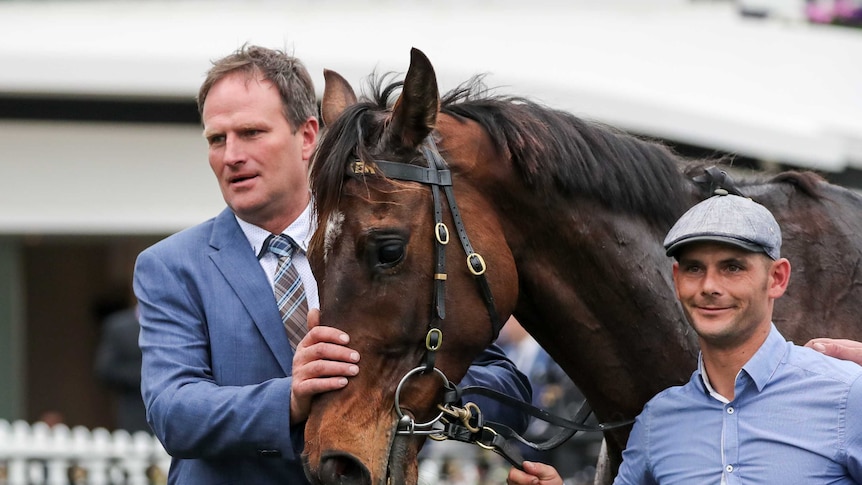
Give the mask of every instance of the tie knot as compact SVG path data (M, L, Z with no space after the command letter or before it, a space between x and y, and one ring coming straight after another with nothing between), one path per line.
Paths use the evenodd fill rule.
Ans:
M296 244L290 237L283 235L272 235L267 238L267 249L278 257L280 258L287 257L291 257Z

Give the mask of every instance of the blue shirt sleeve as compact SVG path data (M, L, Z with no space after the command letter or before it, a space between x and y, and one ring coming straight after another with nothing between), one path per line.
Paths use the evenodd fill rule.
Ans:
M859 376L851 386L848 394L847 409L845 414L846 424L846 445L847 467L848 473L856 483L862 483L862 376Z
M648 442L649 438L649 403L637 418L622 456L623 460L618 474L613 485L641 485L658 484L653 478L649 468Z

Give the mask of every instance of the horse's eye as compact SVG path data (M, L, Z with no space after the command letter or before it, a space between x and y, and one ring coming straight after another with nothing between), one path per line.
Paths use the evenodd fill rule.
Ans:
M377 256L377 263L380 265L388 268L396 265L403 259L404 253L404 246L402 242L398 241L388 241L383 243L378 247Z

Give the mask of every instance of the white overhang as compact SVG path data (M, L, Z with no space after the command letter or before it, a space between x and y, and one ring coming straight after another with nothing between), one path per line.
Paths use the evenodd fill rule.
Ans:
M223 56L246 42L287 49L305 61L321 91L323 67L338 71L359 88L370 72L406 71L411 47L420 48L432 60L443 91L476 74L485 73L487 85L634 132L800 167L835 172L862 167L862 31L740 16L732 2L655 1L491 2L302 1L282 2L260 0L248 2L184 1L0 2L0 95L102 96L193 99L211 59ZM205 150L195 129L170 137L158 126L151 135L167 136L159 161L141 159L133 150L152 157L149 140L108 150L106 155L148 180L139 170L160 170L180 163L170 149L195 160L194 173L206 172ZM199 177L209 188L192 189L200 209L164 228L187 225L193 218L222 204L211 175ZM61 159L49 163L77 163L88 176L106 176L105 166L91 164L83 154L61 148ZM80 127L98 143L113 139L117 130L136 140L121 127ZM67 135L57 134L54 126L37 124L42 142L60 146ZM22 188L20 180L0 191L12 190L11 198L39 191ZM168 182L162 189L170 202L183 195ZM16 227L0 212L0 229ZM14 145L22 137L6 135L1 142ZM122 183L110 177L102 181L126 191ZM12 146L15 153L26 157L27 146ZM120 215L95 225L110 227ZM154 229L142 215L137 224ZM5 167L12 162L3 155L0 162ZM148 204L154 212L164 209L157 204ZM33 220L33 214L22 214L22 220ZM101 148L90 146L90 155Z

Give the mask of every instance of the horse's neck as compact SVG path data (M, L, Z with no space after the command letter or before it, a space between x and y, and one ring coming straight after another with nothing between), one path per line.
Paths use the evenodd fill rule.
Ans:
M516 316L552 356L572 377L601 419L633 418L649 398L662 389L685 381L695 366L696 343L677 302L672 284L671 261L665 256L661 243L666 229L639 217L611 213L594 202L578 201L567 209L553 210L554 216L534 217L513 223L527 237L514 237L511 244L518 268L521 292Z

